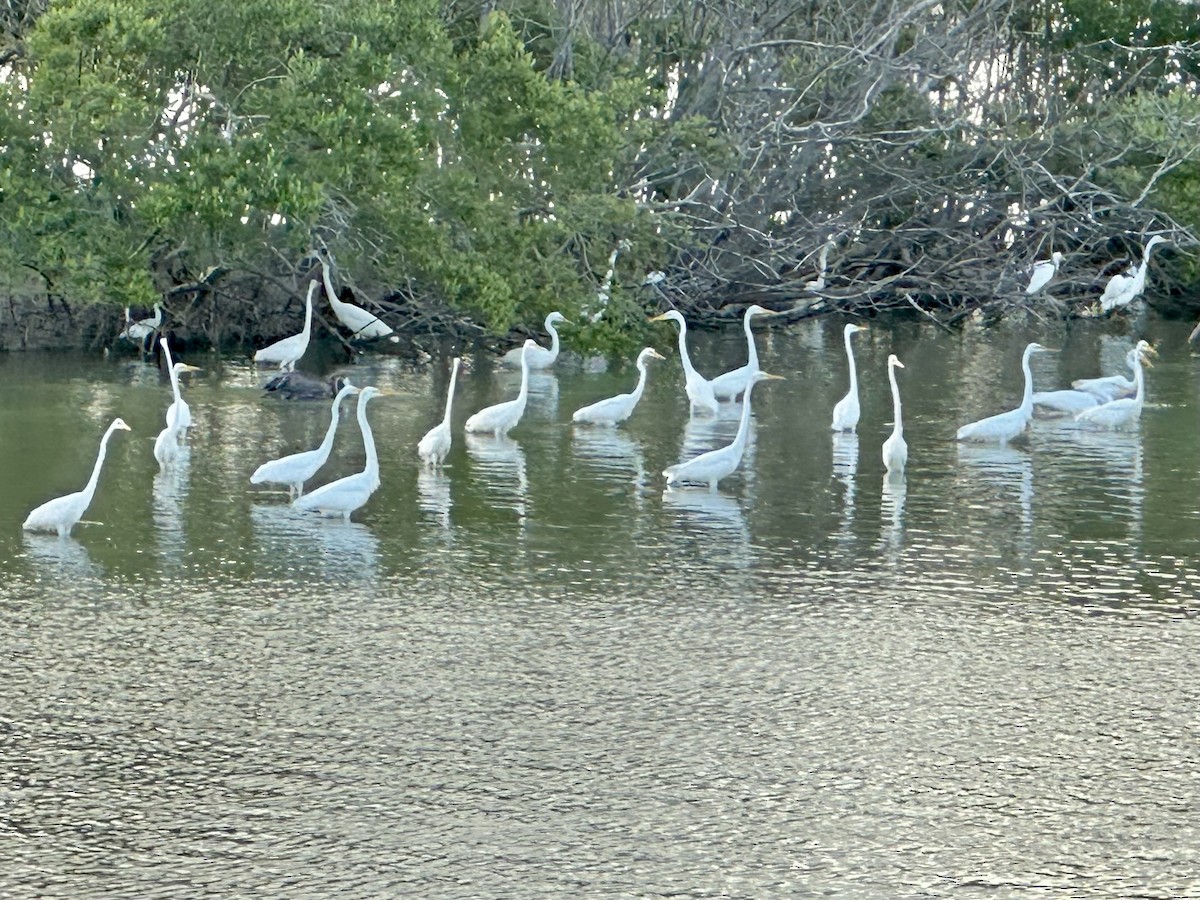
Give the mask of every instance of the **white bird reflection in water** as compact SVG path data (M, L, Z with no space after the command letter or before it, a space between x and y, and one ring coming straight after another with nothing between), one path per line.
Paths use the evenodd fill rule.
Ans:
M1022 552L1032 552L1033 505L1033 468L1029 453L1009 446L998 446L960 442L956 445L961 472L975 483L987 487L993 495L998 494L1003 497L1015 497L1019 510L1019 519L1021 528Z
M375 580L378 575L378 540L368 527L360 523L314 517L285 505L273 504L257 504L251 510L251 524L258 543L261 557L273 566L293 574L298 572L318 575L328 581L358 582Z
M737 569L749 569L755 562L750 533L741 504L735 499L723 494L705 489L667 488L662 492L663 509L673 513L679 528L674 534L686 538L696 536L706 540L699 552L707 561L725 564Z
M485 486L485 490L493 506L512 508L523 528L527 516L528 488L526 457L520 445L508 438L489 435L466 433L465 438L467 452L472 462L472 474Z
M1118 515L1128 515L1130 521L1128 537L1139 548L1143 532L1145 498L1143 441L1140 431L1099 431L1079 426L1063 432L1070 443L1069 449L1084 461L1093 479L1103 485L1104 492L1112 501Z
M23 534L27 557L40 576L49 579L77 580L102 578L103 574L91 558L85 547L70 536L62 537L29 532Z
M157 472L153 479L152 493L153 497L153 521L160 551L164 561L178 567L183 565L186 552L183 523L184 519L184 505L187 498L190 482L189 458L190 448L181 446L172 465Z
M835 479L843 484L842 510L840 527L838 533L839 542L844 543L852 540L855 514L857 468L859 457L859 438L855 432L837 432L832 435L832 452L833 472Z
M882 532L881 530L882 543L891 556L893 561L902 549L904 533L904 517L907 489L906 480L902 472L883 476L881 502Z
M627 483L632 482L634 502L640 510L644 505L644 490L648 481L646 466L640 445L619 429L604 427L577 427L572 432L572 448L575 458L585 463L589 469L604 475L613 475Z
M452 502L449 477L442 471L421 466L418 471L417 481L418 497L418 507L427 518L435 522L441 529L451 529L450 513Z

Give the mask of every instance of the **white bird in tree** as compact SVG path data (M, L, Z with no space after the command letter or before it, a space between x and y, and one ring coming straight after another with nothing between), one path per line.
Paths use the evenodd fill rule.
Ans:
M420 460L430 467L436 467L442 464L452 445L451 426L452 405L457 377L461 362L461 358L455 357L452 362L444 414L442 421L423 436L417 447L417 453Z
M180 441L186 440L186 430L192 426L192 418L189 405L183 400L180 379L181 373L201 371L199 367L179 362L173 362L171 353L166 337L161 337L160 343L168 369L168 373L172 389L173 399L166 412L166 428Z
M330 482L292 501L292 508L317 512L322 515L332 517L341 516L348 522L352 513L364 505L380 484L378 457L371 429L367 420L367 404L370 399L384 393L372 386L361 388L357 406L357 418L367 459L363 471Z
M125 319L127 324L120 337L143 346L144 350L147 339L153 335L161 326L163 318L163 311L160 303L154 303L152 316L134 320L129 306L125 307Z
M56 531L60 537L68 536L74 525L79 522L94 497L110 437L117 430L132 430L121 418L117 418L108 427L101 440L98 454L90 477L83 490L47 501L31 511L23 524L24 530L39 531Z
M997 442L1002 445L1023 433L1031 420L1033 409L1033 384L1030 363L1031 356L1036 352L1052 352L1035 342L1028 344L1022 356L1022 368L1024 376L1024 389L1022 401L1019 408L993 416L959 427L956 437L960 441L985 442Z
M804 282L803 286L806 291L813 292L818 292L824 290L826 286L827 262L829 252L835 245L833 241L829 240L822 247L819 253L818 260L818 274L817 278L811 281Z
M331 269L326 253L320 254L324 286L327 298L336 318L351 334L351 339L372 340L392 336L395 331L375 315L353 303L342 301L337 295L332 282Z
M684 317L676 310L669 311L653 318L649 321L671 320L679 325L678 344L681 362L685 375L685 389L693 412L697 409L714 414L718 412L719 406L711 382L696 371L691 362L687 348L686 337L687 326Z
M652 348L647 347L640 352L636 360L639 378L633 391L601 400L579 409L574 412L572 419L576 424L616 425L622 422L632 414L643 394L647 378L647 364L650 359L665 359L662 355Z
M541 349L533 339L527 339L523 345L522 376L518 395L515 399L490 406L478 411L467 419L464 428L467 433L492 433L499 437L503 437L518 424L525 410L528 396L530 364L529 359L535 351Z
M1163 236L1157 235L1149 240L1145 246L1142 262L1131 274L1116 274L1111 277L1099 301L1101 313L1106 314L1126 306L1139 296L1144 290L1150 256L1153 247L1166 241Z
M1051 260L1037 262L1032 269L1030 281L1026 289L1027 295L1035 294L1048 284L1055 275L1064 258L1061 252L1056 251L1051 254Z
M745 310L743 324L748 346L748 364L713 378L710 382L715 397L719 400L733 400L745 390L754 372L761 370L751 323L752 317L759 314L771 315L770 311L758 305L752 305Z
M288 486L289 496L302 496L304 483L313 477L326 462L331 452L340 417L340 406L348 397L361 392L346 379L332 402L330 422L321 444L315 449L296 453L263 463L250 477L251 484L282 484Z
M902 412L901 399L896 379L895 369L905 367L894 354L888 357L888 371L893 403L893 430L882 446L882 458L888 475L899 475L903 473L906 466L908 455L907 445L903 435Z
M317 280L311 280L305 302L305 318L302 331L298 334L281 339L261 349L254 354L253 359L256 364L277 363L281 371L292 371L296 363L305 353L310 342L313 306L313 296L318 286Z
M1119 375L1114 375L1095 378L1074 380L1071 385L1074 389L1095 395L1101 403L1123 397L1132 396L1136 389L1135 380ZM1137 344L1125 354L1126 364L1132 372L1135 367L1135 356L1142 354L1150 356L1158 355L1150 343L1140 339Z
M1134 397L1113 400L1083 411L1075 417L1077 422L1098 427L1112 429L1127 429L1137 424L1144 405L1145 395L1145 382L1144 367L1153 367L1147 354L1139 351L1134 354L1133 363L1136 391Z
M668 467L663 472L669 486L686 483L706 483L710 490L715 491L719 481L736 471L742 459L748 438L751 413L751 394L754 385L764 380L782 380L781 376L773 375L760 370L754 374L746 388L739 427L733 442L728 446L706 452L684 463Z
M532 350L526 355L526 346L530 343L529 339L520 347L511 349L501 359L501 364L513 368L527 364L530 369L535 370L545 369L553 365L559 356L560 348L560 338L555 326L556 322L566 321L566 317L556 311L549 313L544 322L544 326L551 338L551 347L543 348L534 341Z
M831 426L833 431L855 431L860 417L860 408L856 367L850 337L857 332L867 330L866 326L847 324L843 331L849 371L849 388L847 393L834 407Z

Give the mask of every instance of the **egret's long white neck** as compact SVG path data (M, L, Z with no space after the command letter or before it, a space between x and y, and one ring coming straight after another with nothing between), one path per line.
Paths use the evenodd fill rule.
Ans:
M846 330L844 333L844 340L849 370L849 390L851 394L857 393L857 378L855 358L853 354L851 340L853 332Z
M373 481L377 483L379 470L377 454L372 432L367 420L366 409L370 396L360 397L357 410L357 418L361 433L366 456L366 461L364 473L372 477Z
M326 433L321 443L317 450L326 458L330 454L340 418L340 407L342 402L348 394L339 391L333 402L331 409L331 420Z
M1022 368L1024 376L1024 391L1021 406L1018 408L1027 415L1032 415L1033 404L1032 400L1033 388L1033 381L1030 362L1033 352L1033 347L1027 347L1022 358Z
M748 365L752 371L758 370L759 366L758 356L755 342L751 326L751 321L753 313L747 312L744 318L744 330L746 335L748 347Z
M560 338L553 321L547 319L545 326L551 337L551 345L549 349L552 358L556 358L560 349Z
M98 454L90 478L82 492L85 499L85 506L90 503L98 484L98 480L106 455L107 444L116 427L114 423L107 429L102 438Z
M697 374L691 363L687 348L686 337L686 323L681 319L678 320L679 327L678 344L682 367L687 375Z
M1136 386L1135 403L1139 408L1144 404L1145 392L1145 378L1143 365L1139 354L1135 354L1133 359L1134 373L1134 377Z
M894 424L893 435L902 436L903 430L901 400L895 373L896 366L889 364L889 377L891 388L893 404L893 420Z
M332 308L337 309L342 302L336 295L332 282L331 275L331 268L326 260L322 260L322 277L327 298Z
M176 404L182 403L181 391L179 377L168 353L168 369L174 400Z
M636 385L632 393L633 401L637 403L643 394L647 379L647 360L640 354L636 362L639 373L639 377Z
M743 398L743 407L737 433L731 447L739 461L743 453L748 437L751 414L751 393L756 381L752 379L747 384Z
M451 420L452 404L455 390L456 380L460 364L459 360L455 359L451 372L443 421L444 425L449 428Z
M316 284L312 284L306 296L306 310L304 326L301 333L305 341L309 340L311 333L311 326L313 307L312 299Z
M529 366L527 349L523 347L521 356L522 374L521 383L518 395L516 401L523 411L528 396L529 378L530 367Z

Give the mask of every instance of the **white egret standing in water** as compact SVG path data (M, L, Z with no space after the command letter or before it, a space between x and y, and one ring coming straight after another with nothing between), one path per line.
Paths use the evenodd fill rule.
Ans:
M528 340L520 347L511 349L501 359L501 364L513 368L528 364L529 369L540 370L552 366L558 358L560 350L560 338L555 326L555 322L566 321L566 317L559 312L550 312L543 323L551 338L551 346L547 348L540 346L534 341ZM526 346L532 342L533 346L527 353Z
M963 426L958 429L956 436L958 441L991 442L999 442L1002 446L1025 431L1032 417L1033 407L1033 387L1030 360L1034 352L1053 352L1033 341L1026 347L1022 357L1022 368L1024 375L1024 389L1022 401L1018 408L1007 412L991 416Z
M1026 294L1031 295L1036 293L1046 286L1055 275L1064 258L1062 252L1056 251L1051 254L1051 260L1037 262L1033 267L1029 284L1026 289Z
M679 327L678 344L681 362L685 375L685 388L692 410L700 409L713 414L717 414L719 407L711 382L696 371L692 364L687 350L686 337L687 326L684 317L676 310L669 311L654 317L650 321L660 321L667 320L674 321Z
M364 505L380 484L378 458L372 432L366 417L367 404L370 399L382 393L377 387L369 386L361 389L357 406L357 416L366 455L366 463L363 471L320 486L308 494L298 497L292 501L293 508L314 511L326 516L341 516L348 522L352 513Z
M452 405L457 376L462 358L455 357L452 362L443 420L423 436L417 446L418 458L428 466L436 467L441 465L449 451L452 443L451 426Z
M313 305L313 296L318 285L317 280L311 280L305 302L305 317L302 331L298 334L281 339L254 353L253 360L256 364L267 363L278 363L280 370L285 371L293 370L297 361L302 358L310 343Z
M116 430L132 430L121 418L117 418L108 427L101 440L98 454L90 477L83 490L47 501L30 512L23 524L24 530L39 531L56 531L60 537L68 536L72 528L82 517L93 498L103 464L105 460L108 441Z
M860 418L860 407L855 359L852 351L851 337L854 333L867 330L866 326L847 324L843 331L849 371L849 388L847 393L834 407L831 426L833 431L854 431Z
M1142 262L1130 275L1117 273L1111 277L1099 301L1101 313L1108 313L1128 305L1144 290L1150 254L1154 246L1167 240L1160 235L1156 235L1149 240L1145 246Z
M360 393L359 389L345 379L332 404L330 422L321 444L315 449L292 454L264 463L257 468L250 478L251 484L282 484L288 486L289 496L303 496L303 483L312 478L326 462L331 452L340 417L340 406L345 399L352 395Z
M1120 375L1074 380L1071 386L1077 390L1093 394L1102 402L1108 401L1132 395L1136 389L1135 381ZM1135 368L1135 358L1138 354L1157 355L1152 346L1146 340L1139 340L1137 344L1125 354L1126 364L1132 373Z
M710 382L715 397L719 400L733 400L745 390L753 374L760 370L756 345L750 321L754 315L761 314L771 315L770 311L758 305L752 305L745 310L743 324L748 346L748 364L713 378Z
M740 465L748 438L751 413L751 393L754 385L764 380L782 380L782 376L774 375L761 371L755 372L746 388L738 431L733 442L728 446L704 453L684 463L668 467L663 472L669 486L684 483L708 483L709 489L715 491L719 480L734 472Z
M893 403L893 430L882 446L882 457L888 475L902 475L906 466L908 453L906 441L903 436L902 411L901 399L894 370L905 367L894 354L888 356L887 365Z
M326 253L320 255L325 290L331 308L339 322L352 333L352 339L377 339L393 335L393 329L372 313L352 303L342 301L337 295L332 284L331 269Z
M173 399L166 412L166 426L180 441L186 439L186 432L192 423L190 408L182 396L179 375L186 372L202 371L200 368L180 362L173 362L167 339L162 337L160 343L168 368L168 372L172 389Z
M577 424L616 425L628 418L635 409L643 394L647 378L647 364L650 359L665 359L662 355L652 348L647 347L640 352L636 360L636 366L639 372L639 378L633 391L598 401L575 411L571 419Z
M1136 390L1134 398L1120 398L1083 411L1075 417L1077 422L1104 428L1117 429L1129 428L1137 423L1144 405L1145 395L1145 382L1144 367L1152 367L1147 355L1140 351L1134 354L1133 361Z
M527 404L530 366L529 359L533 352L541 349L533 339L527 339L522 348L525 355L522 361L522 377L518 395L515 399L490 406L478 411L467 419L464 428L469 433L490 432L502 438L521 420Z

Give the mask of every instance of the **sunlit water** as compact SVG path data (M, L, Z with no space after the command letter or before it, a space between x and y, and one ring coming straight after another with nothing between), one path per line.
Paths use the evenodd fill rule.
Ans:
M399 393L371 404L384 485L350 524L292 513L284 495L250 488L247 475L266 458L317 445L328 421L328 402L282 402L260 394L260 376L239 363L206 358L186 389L195 420L186 464L160 475L150 452L170 395L166 380L137 360L19 355L0 357L0 622L7 648L0 666L1 896L573 897L1200 897L1200 701L1197 555L1200 551L1200 362L1186 347L1186 324L1150 322L1145 333L1161 347L1140 429L1116 435L1038 421L1029 440L1006 449L955 446L955 427L1017 403L1021 347L1032 338L1064 350L1034 359L1039 388L1113 371L1138 335L1086 329L946 333L918 325L878 326L856 338L864 409L858 436L831 436L827 422L847 380L838 321L758 336L764 367L788 378L756 389L753 440L742 471L713 492L664 490L662 468L733 438L739 409L689 422L676 358L654 364L644 404L623 429L590 431L569 425L572 409L633 385L632 365L590 375L577 365L535 379L527 419L505 442L462 435L468 413L516 393L517 376L480 365L459 380L454 447L444 474L419 471L413 446L441 414L446 376L368 361L356 377ZM118 414L135 429L115 436L94 504L71 539L23 535L19 523L36 503L83 486L104 427ZM900 355L910 464L904 480L884 480L879 449L891 426L885 358ZM711 375L744 361L741 335L698 334L692 344L697 366ZM360 469L362 449L351 417L320 480Z

